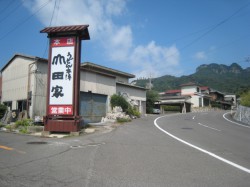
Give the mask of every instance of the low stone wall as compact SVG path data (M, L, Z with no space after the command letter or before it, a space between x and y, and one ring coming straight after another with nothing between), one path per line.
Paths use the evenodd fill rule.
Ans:
M215 111L222 110L218 108L206 107L193 107L195 108L191 108L191 112L195 113L200 112L204 112Z
M250 125L250 107L239 106L233 118L236 120L244 123Z

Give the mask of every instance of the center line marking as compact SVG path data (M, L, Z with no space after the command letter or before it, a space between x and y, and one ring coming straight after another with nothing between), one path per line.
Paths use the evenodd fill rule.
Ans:
M211 127L204 125L200 123L198 123L198 124L207 128L209 128L217 131L221 131L221 130Z
M0 149L8 150L9 151L13 150L13 148L5 146L0 145Z
M190 143L177 137L172 134L168 132L162 128L157 124L157 120L161 118L165 117L167 116L163 116L156 118L154 121L154 125L161 131L173 138L193 148L198 150L215 158L226 163L243 171L250 174L250 169L247 168L232 162L213 153L201 148Z

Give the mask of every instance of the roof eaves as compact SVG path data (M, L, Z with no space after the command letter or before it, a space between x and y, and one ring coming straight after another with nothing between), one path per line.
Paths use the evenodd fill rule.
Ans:
M103 70L104 70L120 75L125 76L129 78L135 78L135 75L124 72L110 68L96 64L89 62L85 62L81 64L81 67L86 67L87 70L87 67L92 67L97 68Z
M146 88L142 87L129 84L128 84L121 82L116 82L116 84L124 85L125 86L132 87L144 90L149 90Z
M34 56L25 55L23 54L17 53L15 54L14 54L12 58L4 65L0 71L2 72L3 70L7 68L10 63L16 58L18 57L27 58L33 60L37 60L45 62L49 62L48 61L47 59Z
M51 27L47 27L40 31L40 33L46 33L50 36L49 37L53 36L57 36L56 37L70 33L73 35L78 35L84 40L89 40L90 38L88 30L89 25L70 25L66 26L61 26Z

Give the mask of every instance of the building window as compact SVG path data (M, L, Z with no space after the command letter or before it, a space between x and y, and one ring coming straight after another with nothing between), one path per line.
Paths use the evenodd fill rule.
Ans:
M12 108L12 101L7 101L9 102L3 102L4 105L7 106L8 110L10 110L11 112Z
M21 112L27 109L27 100L21 100L17 102L18 107L17 105L17 107L19 112Z
M196 89L197 92L200 92L200 88L198 86Z

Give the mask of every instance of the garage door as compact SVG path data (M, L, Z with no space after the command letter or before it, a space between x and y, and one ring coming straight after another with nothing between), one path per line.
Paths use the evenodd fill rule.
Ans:
M80 95L80 115L83 116L84 120L85 125L86 124L90 122L100 122L102 118L106 116L106 110L107 96L105 95L98 94L94 94L90 92L81 92Z

